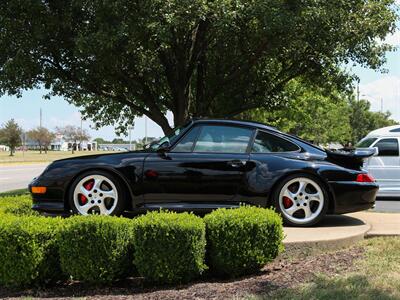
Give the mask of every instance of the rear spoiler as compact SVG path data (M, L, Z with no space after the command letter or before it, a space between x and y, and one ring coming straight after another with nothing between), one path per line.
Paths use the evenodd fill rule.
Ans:
M327 152L328 159L337 164L347 168L360 169L363 165L364 160L368 158L378 154L378 148L355 148L357 149L347 150L343 149L337 150L330 150L326 149L326 154Z

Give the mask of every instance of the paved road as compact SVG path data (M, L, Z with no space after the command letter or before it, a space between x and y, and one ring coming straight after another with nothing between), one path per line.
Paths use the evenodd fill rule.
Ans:
M376 203L375 208L374 210L378 212L400 212L400 198L395 198L397 199L389 200L383 200L377 199Z
M0 166L0 192L23 188L26 188L33 178L41 174L41 173L45 168L48 164L46 163L42 163L40 164L13 165L6 165Z

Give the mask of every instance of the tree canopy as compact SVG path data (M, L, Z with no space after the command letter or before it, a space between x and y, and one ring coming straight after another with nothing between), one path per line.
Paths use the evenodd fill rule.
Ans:
M13 156L14 151L15 153L15 148L20 145L21 145L21 140L22 130L18 124L13 120L15 119L12 119L8 121L0 128L0 143L4 144L10 148L10 156Z
M93 120L97 126L114 125L123 133L136 116L146 115L162 127L166 134L172 130L165 115L168 110L173 113L175 125L180 125L189 117L231 117L250 109L276 107L288 101L285 91L286 84L294 78L301 76L314 84L343 87L349 84L349 75L339 68L350 61L378 70L384 62L384 53L391 48L379 41L395 28L396 13L393 7L394 0L301 0L214 0L151 0L141 1L119 0L110 1L96 0L31 0L2 0L0 4L0 94L6 93L19 95L25 89L43 86L50 90L50 95L60 95L81 108L85 117Z
M394 120L390 119L391 114L388 112L374 112L370 111L370 103L366 100L356 100L353 94L336 91L332 91L328 93L323 89L319 88L312 88L305 86L300 80L295 80L290 83L287 88L287 92L292 100L289 104L273 110L263 109L259 109L251 110L241 115L242 118L263 122L276 127L283 131L299 136L316 144L326 144L334 142L340 143L344 145L350 142L354 145L357 142L371 131L375 129L396 124Z
M32 140L38 143L40 152L41 155L42 151L42 147L44 147L45 153L47 153L48 148L52 141L55 139L56 135L48 130L49 129L40 126L38 127L33 129L27 132L28 137Z

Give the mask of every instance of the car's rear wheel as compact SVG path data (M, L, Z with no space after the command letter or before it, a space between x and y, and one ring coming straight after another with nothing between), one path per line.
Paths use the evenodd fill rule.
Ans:
M323 218L327 211L329 198L324 186L315 177L305 174L298 175L292 175L285 179L277 188L274 197L275 206L277 210L282 216L284 223L293 226L310 226L316 224Z
M87 215L93 214L108 215L120 215L124 209L124 191L119 181L109 173L98 170L100 171L86 172L75 179L71 187L69 195L69 204L74 214Z

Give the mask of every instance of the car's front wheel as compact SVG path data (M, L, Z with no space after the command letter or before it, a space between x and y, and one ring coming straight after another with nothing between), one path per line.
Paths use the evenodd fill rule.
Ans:
M284 223L288 225L297 226L310 226L319 222L325 216L328 206L328 196L323 185L315 177L305 174L295 175L290 176L281 182L276 191L274 197L275 206L277 211L281 213Z
M119 181L109 173L98 170L100 171L87 172L79 176L74 181L71 187L69 195L69 204L74 214L87 215L93 214L108 215L120 215L123 211L124 207L123 198L124 198L123 189Z

